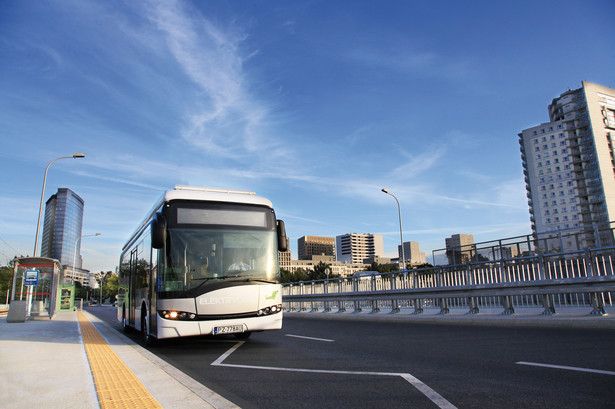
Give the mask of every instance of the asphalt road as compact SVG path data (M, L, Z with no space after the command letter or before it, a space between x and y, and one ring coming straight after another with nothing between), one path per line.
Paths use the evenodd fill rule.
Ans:
M615 329L484 326L395 322L379 322L286 316L283 330L256 333L244 344L230 336L225 338L199 337L171 340L149 350L190 376L243 408L438 408L613 408L615 400ZM111 323L120 331L111 307L89 307L88 311ZM132 338L140 342L134 333Z

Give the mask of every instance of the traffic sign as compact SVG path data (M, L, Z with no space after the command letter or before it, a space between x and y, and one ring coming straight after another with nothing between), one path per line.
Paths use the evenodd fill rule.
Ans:
M25 276L24 285L29 286L34 286L38 285L39 277L39 271L37 270L26 270L25 272Z

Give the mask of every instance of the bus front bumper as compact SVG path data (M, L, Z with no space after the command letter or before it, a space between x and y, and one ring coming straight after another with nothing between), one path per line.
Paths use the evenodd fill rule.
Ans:
M266 316L238 319L203 321L185 321L165 319L159 316L157 322L157 338L160 339L191 336L206 335L216 335L216 333L229 333L221 329L228 328L233 328L231 333L281 329L282 325L283 311L282 312ZM238 324L242 327L244 331L237 331ZM213 329L218 329L215 333Z

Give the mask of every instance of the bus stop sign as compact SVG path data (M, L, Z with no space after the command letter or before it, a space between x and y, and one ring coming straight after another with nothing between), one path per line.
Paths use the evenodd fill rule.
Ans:
M37 270L26 270L25 272L25 276L24 285L29 286L34 286L38 285L39 277L39 271Z

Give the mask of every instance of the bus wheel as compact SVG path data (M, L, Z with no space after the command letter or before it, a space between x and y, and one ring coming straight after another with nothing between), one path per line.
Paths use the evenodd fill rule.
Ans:
M240 339L243 340L247 339L251 336L252 332L250 331L246 331L248 332L236 333L235 332L234 336L236 339Z
M147 346L152 347L156 346L156 338L155 338L149 333L149 329L147 323L146 315L146 311L144 307L142 310L141 319L141 336L144 342Z

